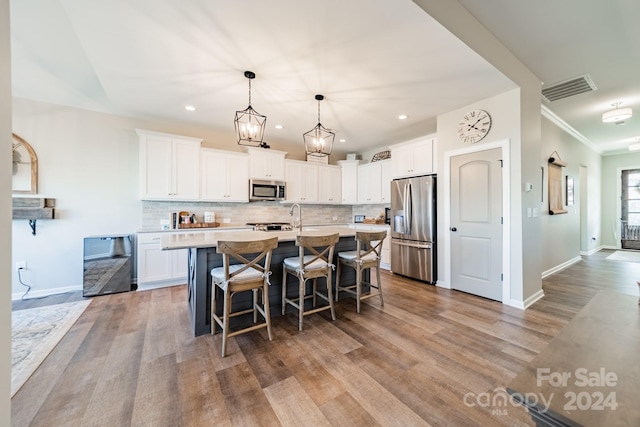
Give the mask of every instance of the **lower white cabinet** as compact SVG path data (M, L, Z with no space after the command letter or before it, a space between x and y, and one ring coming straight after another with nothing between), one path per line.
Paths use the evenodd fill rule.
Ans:
M137 236L137 279L138 289L149 289L158 287L169 286L186 283L188 272L188 249L170 250L161 250L161 238L163 233L139 233Z

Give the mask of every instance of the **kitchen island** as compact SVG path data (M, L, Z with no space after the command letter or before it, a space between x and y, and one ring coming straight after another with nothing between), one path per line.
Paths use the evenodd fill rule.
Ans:
M165 250L188 249L188 300L191 318L191 325L195 336L211 333L211 299L212 283L210 273L211 269L222 265L222 255L216 251L218 240L241 241L252 241L278 237L279 245L272 253L269 299L272 317L279 315L281 311L282 262L284 258L298 256L298 248L295 243L297 234L310 235L324 235L337 233L341 236L335 248L334 258L339 251L356 250L355 229L344 227L325 226L319 227L303 228L302 232L296 231L257 231L245 230L223 231L212 231L193 233L168 234L161 239L161 248ZM233 311L251 307L251 293L247 292L236 296L233 302ZM344 284L355 284L355 273L349 269L343 269L341 280ZM220 297L217 302L221 311L222 300ZM335 289L335 271L332 285Z

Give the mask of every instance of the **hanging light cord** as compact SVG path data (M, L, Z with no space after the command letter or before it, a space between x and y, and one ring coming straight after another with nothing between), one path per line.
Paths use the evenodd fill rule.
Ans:
M249 108L251 105L251 80L249 77L248 95L249 103Z
M27 289L20 299L24 300L24 299L31 289L31 286L23 282L21 278L21 272L23 269L21 266L18 270L18 273L19 283L24 286L28 288Z

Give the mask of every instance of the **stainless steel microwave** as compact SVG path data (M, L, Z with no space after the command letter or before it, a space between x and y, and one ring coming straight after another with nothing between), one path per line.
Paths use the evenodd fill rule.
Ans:
M275 181L251 179L249 183L249 190L250 192L249 197L250 201L281 201L285 200L286 196L285 190L286 186L284 181Z

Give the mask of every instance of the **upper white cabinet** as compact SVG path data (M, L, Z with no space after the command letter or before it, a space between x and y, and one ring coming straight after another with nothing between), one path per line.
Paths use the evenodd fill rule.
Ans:
M415 176L436 173L433 157L435 138L431 137L426 137L400 144L393 145L389 147L391 151L392 173L393 178Z
M201 162L200 167L201 180L200 187L200 199L207 201L236 202L248 202L249 160L249 156L244 153L236 153L206 148L202 148L200 158Z
M290 160L286 160L285 164L286 196L286 200L293 202L314 203L318 203L318 172L319 166L316 164L312 164L302 161Z
M381 203L381 162L373 162L371 163L365 164L358 166L358 204L366 204Z
M341 203L346 204L356 204L358 201L358 166L361 160L342 160L338 162L342 170L341 199Z
M341 203L342 179L341 167L333 165L318 165L318 199L319 203L337 204Z
M364 164L358 166L357 191L358 196L357 199L358 204L367 204L390 203L390 193L391 171L392 165L390 159L381 161Z
M249 155L249 172L250 178L268 180L274 180L281 181L285 180L285 158L286 152L260 148L253 148L247 147L246 150Z
M199 200L199 162L201 139L187 137L142 130L136 130L139 137L140 154L139 158L140 168L140 197L144 200Z
M380 162L381 168L381 203L391 203L391 184L390 184L393 179L392 172L392 164L391 160L385 160Z

